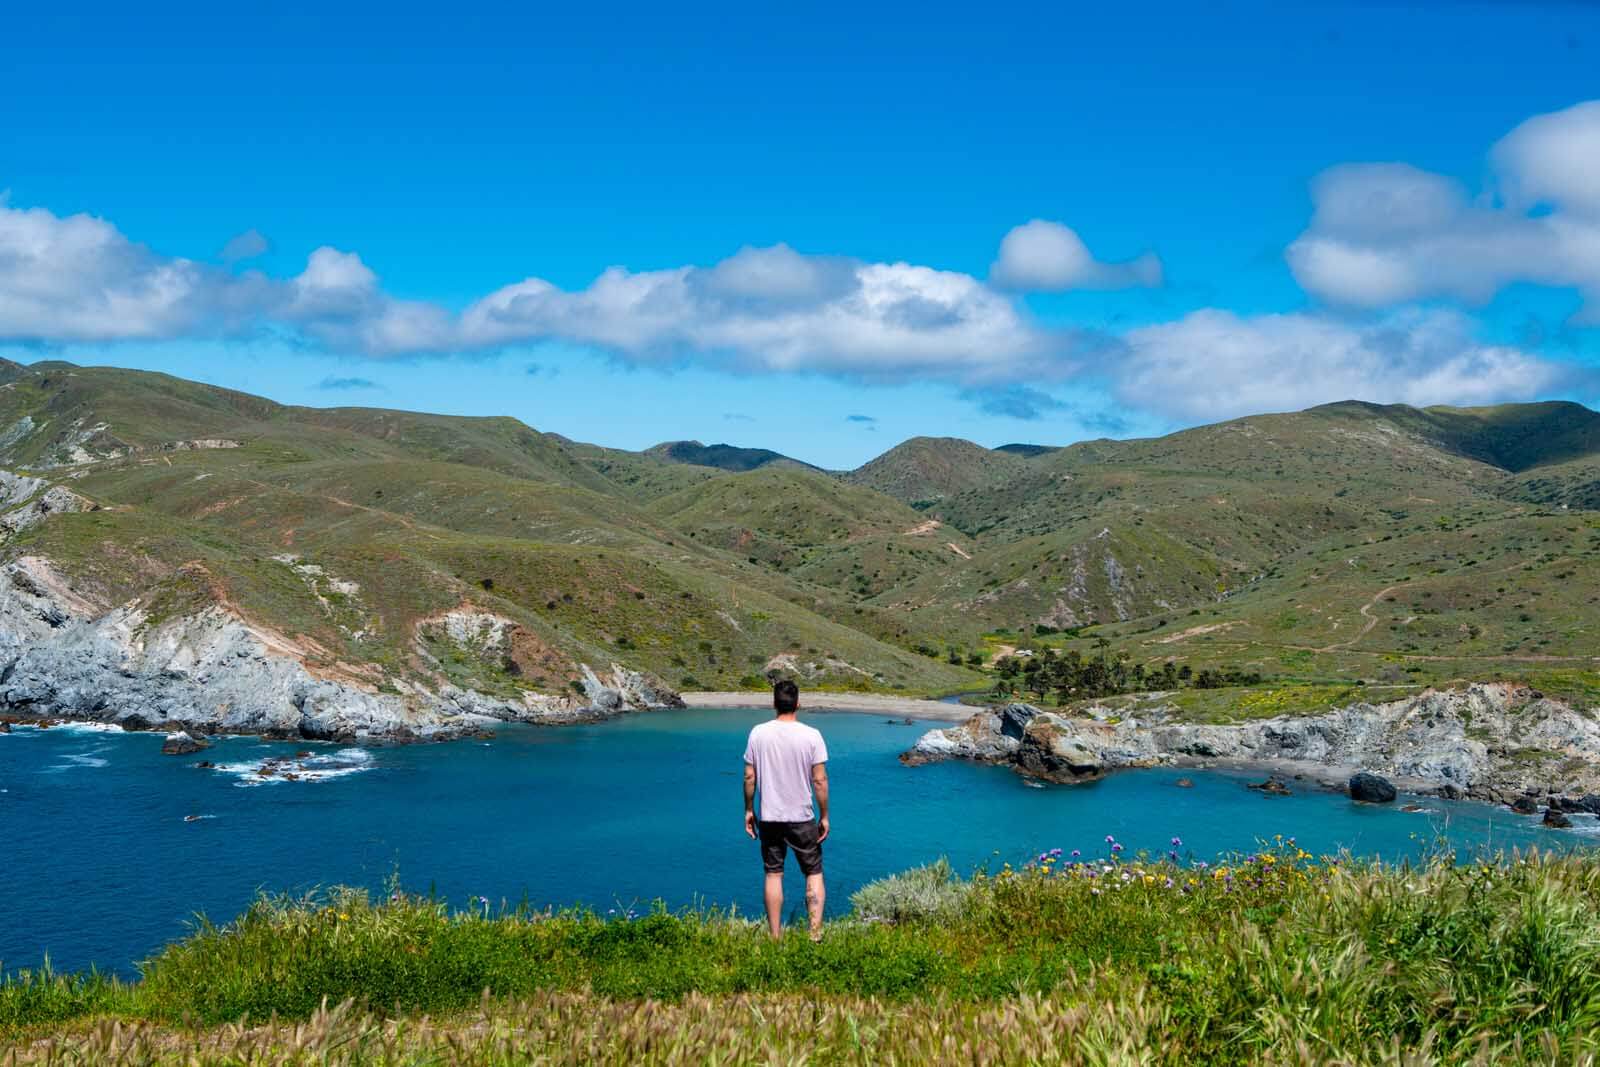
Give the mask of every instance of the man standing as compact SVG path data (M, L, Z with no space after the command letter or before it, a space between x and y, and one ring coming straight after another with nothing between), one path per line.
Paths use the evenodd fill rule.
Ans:
M797 721L799 690L793 681L781 680L773 686L775 718L752 728L744 755L745 833L760 840L765 874L764 898L771 938L781 937L784 865L787 850L792 849L806 880L806 897L811 941L821 941L825 897L821 845L829 834L827 752L820 731ZM754 805L758 786L761 794L759 822Z

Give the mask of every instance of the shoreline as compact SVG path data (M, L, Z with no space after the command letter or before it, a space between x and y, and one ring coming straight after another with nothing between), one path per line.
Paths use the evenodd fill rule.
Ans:
M938 722L957 723L967 720L979 709L964 704L921 698L903 697L866 693L801 690L799 711L803 714L808 710L891 715ZM772 694L766 691L701 691L679 693L686 705L692 708L771 710Z

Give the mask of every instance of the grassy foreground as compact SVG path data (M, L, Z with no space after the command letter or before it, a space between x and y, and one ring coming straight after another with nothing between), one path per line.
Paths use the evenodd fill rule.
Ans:
M0 1064L179 1063L921 1063L1591 1062L1600 1051L1600 857L1536 855L1457 865L1446 858L1412 869L1315 860L1288 843L1224 863L1079 858L1049 852L1025 868L961 881L940 864L872 884L856 895L852 917L831 923L820 947L796 934L774 945L748 920L723 914L651 914L614 920L578 913L453 911L429 899L338 891L315 901L263 900L228 927L205 926L147 963L137 984L90 976L16 975L0 986Z

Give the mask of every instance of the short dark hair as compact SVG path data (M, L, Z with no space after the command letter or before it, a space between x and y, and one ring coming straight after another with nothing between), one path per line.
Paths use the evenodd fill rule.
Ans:
M788 679L783 679L776 682L773 687L774 709L779 713L790 713L795 711L798 706L799 692L797 684L793 681Z

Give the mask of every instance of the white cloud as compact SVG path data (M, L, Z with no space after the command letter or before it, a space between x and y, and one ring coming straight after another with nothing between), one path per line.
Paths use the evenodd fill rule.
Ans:
M1287 249L1287 260L1300 285L1313 295L1335 304L1372 309L1439 296L1481 305L1504 287L1518 281L1578 289L1584 303L1577 321L1600 322L1600 168L1600 101L1527 120L1505 137L1491 152L1500 196L1473 198L1460 182L1403 164L1348 164L1328 169L1313 182L1314 216L1308 229Z
M1304 313L1242 317L1227 311L1209 309L1189 314L1179 321L1135 329L1126 336L1127 351L1114 372L1117 396L1125 403L1187 421L1208 422L1256 412L1293 410L1348 398L1385 403L1473 405L1537 397L1565 384L1566 369L1513 347L1484 344L1473 340L1469 321L1458 314L1439 311L1398 315L1373 325L1360 326L1329 317Z
M1473 403L1540 395L1566 382L1559 367L1514 348L1478 343L1467 319L1446 313L1400 313L1365 327L1328 315L1297 314L1246 318L1213 309L1115 337L1041 324L1018 298L968 274L901 262L876 262L804 254L786 245L742 249L718 264L636 272L613 266L582 289L567 290L535 277L496 290L456 313L434 303L395 299L357 253L324 246L311 252L301 273L281 279L164 256L130 240L104 219L13 208L0 198L0 340L61 342L203 338L265 326L337 351L376 357L489 349L553 339L599 348L636 364L669 364L692 359L750 371L815 373L872 382L932 381L954 386L988 410L1029 418L1060 410L1048 390L1078 375L1109 380L1127 405L1197 421L1352 397L1420 403ZM1588 151L1559 124L1525 126L1503 143L1525 180L1516 195L1529 198L1527 213L1475 204L1455 182L1400 165L1337 168L1318 179L1316 218L1290 255L1298 272L1338 302L1368 306L1448 292L1483 298L1510 278L1600 276L1591 219L1563 169ZM1126 270L1153 282L1160 265L1098 264L1066 227L1036 221L1007 234L995 275L1054 287Z
M324 246L312 251L304 271L287 283L285 299L271 311L293 325L333 349L379 356L417 352L438 352L452 349L457 343L455 324L445 309L423 302L397 300L382 292L377 275L355 254Z
M61 217L41 208L17 209L0 196L0 336L19 340L80 341L163 338L180 334L230 309L232 301L225 290L249 284L230 280L190 260L160 257L144 246L127 240L111 223L85 214Z
M1506 178L1504 193L1511 205L1522 208L1546 202L1592 218L1600 215L1600 99L1526 120L1497 144L1492 153L1493 162Z
M1096 260L1078 234L1069 227L1053 221L1034 219L1009 231L1002 240L997 258L990 268L990 278L997 285L1011 289L1031 291L1059 291L1071 289L1114 289L1162 284L1161 261L1150 252L1128 262L1110 263Z
M804 257L781 245L771 249L746 249L710 268L689 267L638 273L611 267L584 291L568 292L537 278L508 286L473 304L461 317L461 338L467 345L482 346L545 338L559 338L598 345L640 361L667 361L698 353L738 366L771 371L815 371L878 379L920 373L968 383L1027 373L1061 374L1068 336L1043 329L1011 300L968 275L901 263L863 263L830 257Z

